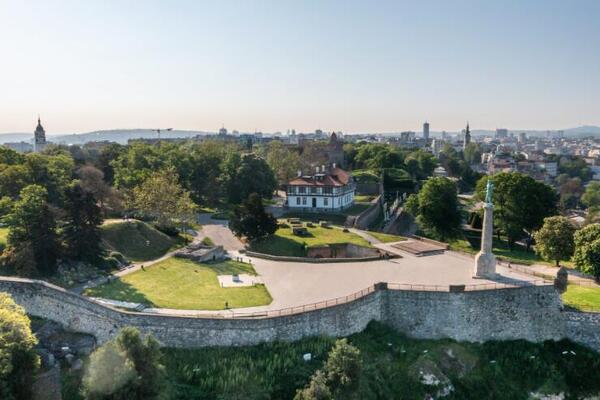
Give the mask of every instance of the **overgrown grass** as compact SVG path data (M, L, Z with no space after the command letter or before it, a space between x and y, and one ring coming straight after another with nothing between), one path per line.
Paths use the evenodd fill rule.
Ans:
M251 249L258 252L275 255L301 257L306 255L305 245L309 247L314 246L321 246L331 244L351 243L364 246L370 246L368 242L363 238L351 232L344 232L340 227L324 227L316 226L314 227L307 227L308 232L308 236L298 236L293 234L291 227L282 227L278 228L275 234L263 240L252 243Z
M384 243L388 243L401 241L406 240L406 238L402 236L398 235L388 234L380 232L370 231L367 232L367 233L377 239Z
M582 286L574 284L568 284L567 291L562 294L562 299L564 304L570 307L584 311L589 311L600 312L600 287L595 286L595 287Z
M213 263L197 263L184 259L173 257L161 262L129 274L111 282L86 290L85 295L96 297L141 303L150 306L163 308L186 309L219 310L225 308L225 301L232 308L249 307L269 304L273 300L264 285L260 284L251 287L223 288L219 285L217 275L247 274L256 275L255 271L250 264L228 261Z
M600 354L566 340L536 344L524 341L488 342L483 344L454 342L450 340L420 340L408 338L379 323L371 323L364 332L349 337L350 343L359 349L363 363L355 399L424 399L435 395L439 387L425 385L420 382L419 371L433 372L438 376L446 376L455 389L445 399L474 399L523 400L531 398L531 393L555 394L563 392L566 398L590 398L600 393L600 382L597 378L600 362ZM321 367L334 343L332 338L315 337L292 343L271 343L248 347L228 347L193 349L164 349L164 361L170 386L166 391L166 398L203 400L214 399L292 399L297 389L304 387L314 372ZM307 353L312 354L312 361L305 362L302 356Z
M356 203L357 202L365 202L369 203L377 197L378 196L372 195L355 195L354 199Z
M7 240L9 232L9 228L7 227L0 227L0 253L5 248L7 244Z
M150 225L144 222L133 220L129 222L115 222L101 226L103 244L106 249L118 251L128 259L134 261L146 261L158 258L172 249L182 246L185 242L183 236L173 237L169 236L159 231Z

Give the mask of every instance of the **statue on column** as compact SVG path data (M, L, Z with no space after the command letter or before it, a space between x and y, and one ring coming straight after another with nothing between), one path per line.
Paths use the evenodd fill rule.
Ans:
M493 182L488 178L486 189L486 194L484 206L484 214L481 241L481 249L476 258L473 278L489 278L496 275L496 258L492 252L493 238Z

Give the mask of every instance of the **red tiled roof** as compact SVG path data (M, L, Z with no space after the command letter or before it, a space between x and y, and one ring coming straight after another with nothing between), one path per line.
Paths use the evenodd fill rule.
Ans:
M314 176L308 176L298 177L288 182L288 185L297 186L337 186L337 187L346 185L350 180L350 174L342 169L335 167L337 168L332 168L321 178L323 179L318 179Z

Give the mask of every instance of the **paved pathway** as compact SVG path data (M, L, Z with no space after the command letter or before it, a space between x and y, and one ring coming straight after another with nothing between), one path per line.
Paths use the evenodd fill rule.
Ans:
M236 238L228 227L228 221L224 220L215 220L211 218L211 214L199 214L199 222L202 226L201 232L200 236L204 237L205 236L209 237L216 245L222 245L226 251L237 251L244 248L243 244L237 237Z
M368 231L361 230L353 228L349 228L350 231L362 237L370 243L373 244L377 244L382 243L381 241L368 233Z

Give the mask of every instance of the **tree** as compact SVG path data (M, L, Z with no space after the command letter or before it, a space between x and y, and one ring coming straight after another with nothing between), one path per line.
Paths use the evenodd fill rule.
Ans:
M105 180L104 173L99 169L90 165L85 165L77 170L77 175L79 178L79 185L86 191L90 192L98 202L99 205L105 216L108 210L119 210L121 207L121 198L117 190L109 185Z
M596 223L586 226L578 231L576 232L574 240L575 248L573 259L578 269L585 273L593 275L597 280L600 279L600 224Z
M264 159L252 153L240 156L238 153L232 153L228 155L223 168L223 181L229 202L234 204L238 204L252 193L257 193L263 198L271 198L274 191L276 189L277 183L274 173Z
M481 163L482 151L478 143L470 142L472 143L467 144L464 150L463 155L465 161L469 164Z
M555 264L558 268L560 261L570 259L574 251L574 240L575 228L568 218L559 216L545 218L542 228L535 233L536 250L544 259L555 261Z
M128 359L126 353L113 341L109 341L91 354L89 364L82 381L83 383L83 393L86 399L91 400L124 400L134 398L134 389L136 376L136 372L132 361Z
M494 190L493 198L494 206L494 225L507 236L509 246L512 250L514 243L526 234L530 235L541 227L545 218L556 214L556 205L557 195L553 188L530 177L516 172L503 172L493 176ZM476 189L477 196L480 200L484 199L488 177L484 176L477 182Z
M589 208L596 207L600 207L600 182L594 181L588 184L581 198L582 203Z
M239 206L235 208L233 216L230 221L230 227L237 236L246 236L250 241L266 237L275 233L277 226L277 221L272 214L266 213L261 197L257 193L253 193Z
M301 169L301 163L299 153L296 151L292 151L285 147L281 141L275 140L269 143L266 153L266 161L274 172L280 184L284 184L296 176L298 170Z
M46 189L38 185L30 185L21 190L20 199L14 204L12 212L6 219L10 229L8 237L8 248L18 251L27 247L31 248L37 271L44 275L50 275L55 272L59 249L59 244L57 238L55 218L51 212L48 202Z
M92 193L83 189L80 185L76 184L66 191L66 220L62 232L66 244L67 254L72 258L76 260L84 260L92 262L96 261L99 257L102 251L100 244L101 240L100 226L103 221L100 208Z
M90 363L83 379L85 398L91 400L124 400L128 399L149 400L160 398L164 390L166 381L165 369L162 363L162 355L158 343L153 337L147 336L144 340L136 328L124 328L116 339L108 342L96 350L90 357Z
M357 390L359 386L362 369L362 360L360 356L360 351L355 347L348 343L347 339L341 339L336 341L322 370L317 370L306 388L297 391L294 400L324 400L337 399L342 400L358 398Z
M306 388L298 390L293 400L329 400L334 399L329 388L327 385L327 379L325 375L321 370L317 370L313 376L312 376L308 386Z
M328 384L335 397L343 399L347 398L358 388L359 380L362 369L362 361L360 357L360 351L355 347L348 343L348 339L341 339L336 341L334 346L329 355L325 368Z
M165 368L162 364L162 355L159 344L152 336L147 336L144 340L137 329L129 327L123 329L117 339L120 348L124 350L128 359L132 361L139 378L137 384L138 399L151 399L157 397L161 392L165 384Z
M152 173L147 179L133 190L133 195L135 207L141 212L155 219L159 227L170 229L174 228L178 224L187 224L195 220L195 213L197 208L191 199L189 192L183 189L177 180L177 175L173 169L164 170Z
M37 340L31 330L30 321L24 309L16 304L8 294L0 292L0 398L7 400L25 400L31 398L30 392L35 374L39 366L39 358L34 350Z
M457 190L456 186L451 180L441 177L427 179L418 195L417 221L422 228L433 235L442 239L449 238L456 234L460 224L461 217L458 205ZM409 206L413 208L414 204Z

